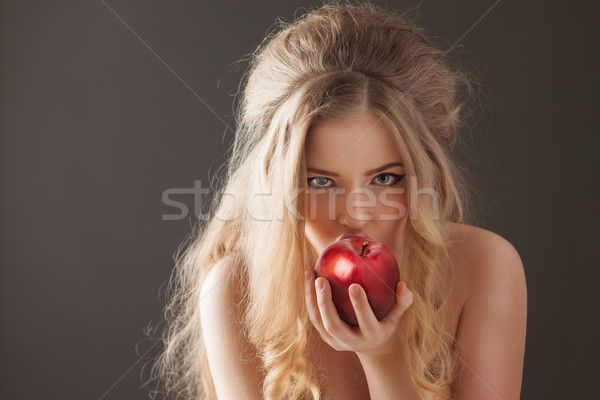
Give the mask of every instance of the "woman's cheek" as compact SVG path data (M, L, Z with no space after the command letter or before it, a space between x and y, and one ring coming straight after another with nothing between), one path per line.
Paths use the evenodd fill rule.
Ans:
M397 249L400 244L401 231L403 226L403 222L408 214L408 196L404 193L400 193L392 191L388 191L387 193L383 194L379 198L377 209L374 214L376 215L377 221L378 232L380 236L380 240L388 246L388 248L393 249L395 255L398 257Z
M408 197L405 193L398 190L388 189L383 189L378 195L377 207L374 213L378 220L385 223L387 221L396 222L406 217L408 209Z
M326 246L330 244L332 239L336 234L335 226L328 221L328 195L320 193L322 194L313 194L313 199L311 200L310 196L307 196L306 203L306 209L305 234L309 242L317 253L322 252Z
M315 191L308 190L306 198L306 217L307 221L311 221L315 222L325 220L327 219L328 207L328 197L326 193L318 193Z

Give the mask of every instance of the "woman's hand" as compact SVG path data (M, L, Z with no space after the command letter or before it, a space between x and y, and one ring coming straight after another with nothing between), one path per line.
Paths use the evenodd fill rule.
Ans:
M311 269L306 269L305 276L305 297L310 320L320 334L321 338L333 348L339 351L353 351L358 354L373 355L380 355L396 353L401 350L397 334L402 315L413 302L413 294L407 287L404 281L400 281L396 288L396 302L388 315L381 320L377 320L368 301L365 290L358 284L354 283L349 287L349 293L357 318L359 326L355 327L349 325L340 318L331 297L331 288L327 279L320 277L315 280L313 279L314 273Z

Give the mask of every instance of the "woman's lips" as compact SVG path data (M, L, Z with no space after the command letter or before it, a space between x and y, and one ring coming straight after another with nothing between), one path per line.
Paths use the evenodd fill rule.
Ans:
M362 238L367 238L369 237L366 233L362 232L349 232L340 236L340 237L338 240L349 238L359 237Z

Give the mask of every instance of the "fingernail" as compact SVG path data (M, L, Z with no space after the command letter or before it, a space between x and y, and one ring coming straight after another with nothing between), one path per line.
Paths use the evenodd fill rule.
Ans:
M400 304L402 303L402 299L404 295L405 297L404 288L401 286L405 286L404 285L402 281L398 283L397 288L397 293L400 292L400 295L397 294L396 299L397 299L397 303Z
M405 300L408 304L409 303L412 301L413 297L413 293L408 288L405 295Z
M316 282L317 289L320 291L323 291L324 287L324 285L322 281L322 279L317 279Z
M359 294L359 290L358 286L354 285L353 284L350 288L350 291L353 296L357 296Z

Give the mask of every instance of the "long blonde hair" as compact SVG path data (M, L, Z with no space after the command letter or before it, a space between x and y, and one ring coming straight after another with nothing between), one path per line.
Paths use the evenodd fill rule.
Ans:
M464 222L469 214L465 176L450 155L457 142L462 104L459 100L462 88L470 89L468 74L443 62L443 53L434 47L421 28L404 15L368 3L328 2L309 11L289 24L279 20L279 30L267 36L252 55L241 98L236 111L236 133L225 175L210 207L211 219L199 222L176 256L176 265L168 287L169 299L165 311L164 349L151 370L164 390L177 399L216 398L202 339L198 300L203 280L213 264L228 256L231 276L236 276L243 305L243 331L255 348L265 374L262 390L265 399L323 398L323 385L307 358L308 321L303 292L303 268L314 263L317 256L304 237L304 196L293 196L299 188L307 188L303 146L312 125L325 118L334 118L356 108L366 108L384 121L394 135L408 175L416 177L420 186L431 188L439 195L439 210L427 195L416 197L416 215L408 220L405 236L406 261L411 265L411 275L403 277L415 295L413 304L406 314L408 365L413 380L424 399L448 399L459 361L452 334L444 332L442 309L448 290L448 271L444 268L448 255L447 238L442 228L443 222ZM257 193L269 193L268 197L251 195Z

